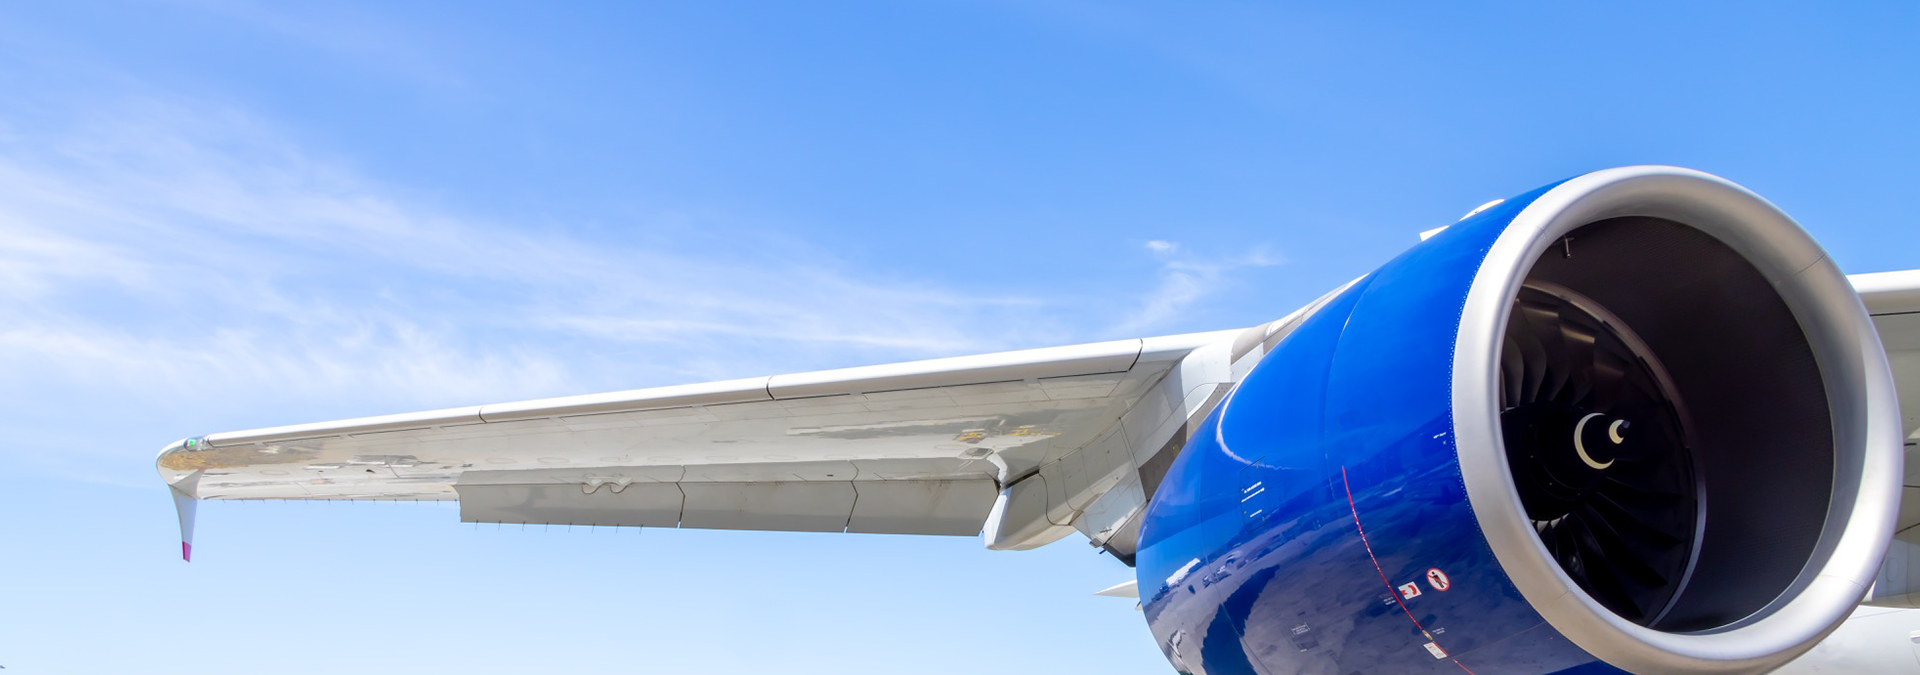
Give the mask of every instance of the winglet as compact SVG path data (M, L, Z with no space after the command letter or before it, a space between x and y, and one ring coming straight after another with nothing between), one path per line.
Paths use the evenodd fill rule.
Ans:
M193 531L198 500L188 495L177 488L170 486L169 490L172 495L176 509L179 522L181 539L181 548L183 561L191 562Z
M182 559L191 562L192 539L197 502L195 495L198 481L202 477L201 462L192 461L188 455L207 449L204 437L195 437L178 440L162 449L156 459L156 467L167 482L175 505L180 529Z

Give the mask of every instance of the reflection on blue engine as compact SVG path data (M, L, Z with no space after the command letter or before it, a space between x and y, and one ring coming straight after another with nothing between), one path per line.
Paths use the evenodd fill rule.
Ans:
M1280 344L1205 422L1153 496L1143 528L1137 571L1143 606L1154 635L1177 669L1196 674L1472 673L1476 675L1623 672L1595 660L1542 621L1501 571L1468 506L1451 434L1451 362L1463 300L1488 247L1515 215L1552 185L1475 214L1388 263L1312 316Z

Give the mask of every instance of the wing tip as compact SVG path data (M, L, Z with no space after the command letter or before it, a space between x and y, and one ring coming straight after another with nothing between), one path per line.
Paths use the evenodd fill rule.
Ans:
M192 494L194 486L194 480L198 471L206 466L209 456L200 453L211 448L204 436L183 438L162 448L155 457L154 466L161 479L169 485Z
M182 554L182 558L184 562L191 562L192 547L190 542L183 541L181 544Z

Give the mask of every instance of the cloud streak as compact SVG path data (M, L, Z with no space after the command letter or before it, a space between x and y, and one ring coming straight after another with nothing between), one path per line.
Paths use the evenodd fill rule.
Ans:
M1143 246L1160 261L1156 286L1142 298L1116 326L1116 332L1129 333L1149 331L1172 322L1183 312L1225 289L1235 271L1283 264L1283 259L1259 246L1244 254L1224 257L1204 257L1185 252L1177 242L1166 240L1150 240Z
M1145 245L1160 262L1157 283L1115 326L1109 305L1065 297L984 295L849 266L802 239L765 231L718 249L672 242L642 244L469 214L414 199L298 144L287 134L235 107L150 95L73 108L114 111L111 115L29 116L0 106L0 313L0 382L15 405L31 408L39 391L59 391L107 409L208 412L182 394L220 401L220 418L271 424L303 422L317 414L368 414L1067 343L1113 335L1150 333L1224 286L1233 270L1274 263L1263 254L1206 260L1167 240ZM16 434L40 433L73 421L49 418L13 428ZM752 231L752 224L724 223L729 232Z
M791 357L768 348L780 345L826 363L934 356L1021 346L1020 341L1060 339L1066 331L1026 319L1043 299L984 296L849 271L804 242L769 237L769 251L743 245L728 254L594 241L559 232L535 231L413 203L333 162L310 155L269 126L236 110L151 98L114 104L115 116L56 122L12 119L0 144L0 306L12 319L0 333L0 378L21 385L50 381L114 383L122 396L156 396L183 381L236 398L279 400L352 396L382 405L440 405L751 374Z

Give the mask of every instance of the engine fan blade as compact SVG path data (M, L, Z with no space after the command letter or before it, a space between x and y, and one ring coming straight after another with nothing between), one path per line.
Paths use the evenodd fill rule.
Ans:
M1603 499L1588 501L1582 508L1599 521L1605 533L1613 537L1624 547L1634 549L1636 563L1644 565L1643 560L1665 556L1682 541L1678 536L1647 521L1653 519L1668 520L1668 514L1638 514L1626 511ZM1645 571L1654 576L1649 585L1665 582L1665 577L1657 571L1648 566ZM1647 520L1641 519L1650 516Z
M1595 600L1628 620L1644 624L1658 619L1681 592L1700 513L1692 461L1677 409L1646 346L1591 300L1566 289L1527 286L1514 301L1500 362L1503 432L1514 481L1542 544L1570 578Z
M1541 388L1535 393L1534 401L1564 401L1564 395L1568 382L1575 376L1576 366L1570 357L1570 350L1565 342L1561 317L1556 307L1546 304L1530 303L1524 306L1531 326L1537 331L1536 337L1544 351L1546 368Z
M1572 405L1590 407L1595 381L1591 374L1595 366L1598 327L1589 324L1582 313L1577 315L1562 315L1560 324L1562 340L1568 351L1568 360L1574 367L1565 394L1561 400Z
M1540 400L1541 387L1546 376L1547 364L1546 350L1539 337L1540 331L1534 324L1529 312L1524 311L1524 305L1517 305L1510 320L1518 325L1518 330L1508 332L1517 337L1514 341L1522 361L1522 373L1524 384L1521 395L1513 402L1517 405L1534 402Z
M1596 536L1593 527L1582 513L1577 511L1567 520L1579 524L1573 538L1576 543L1585 582L1582 586L1604 605L1630 619L1637 619L1644 614L1643 609L1637 605L1618 568L1607 563L1609 554Z
M1630 512L1668 512L1677 507L1686 499L1683 495L1676 493L1645 490L1610 477L1597 493L1601 498L1612 502L1617 506Z

